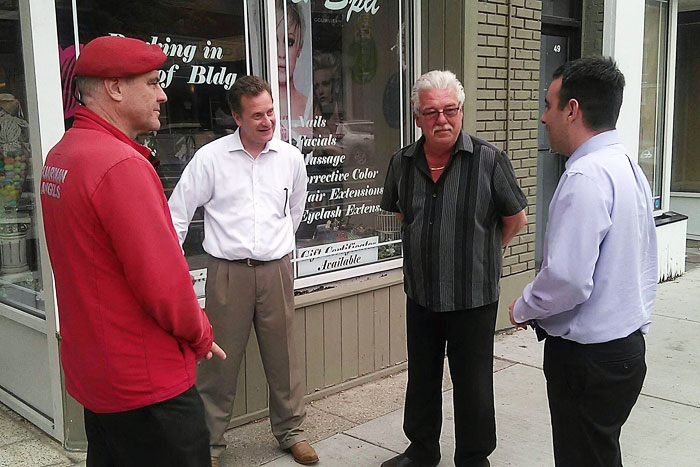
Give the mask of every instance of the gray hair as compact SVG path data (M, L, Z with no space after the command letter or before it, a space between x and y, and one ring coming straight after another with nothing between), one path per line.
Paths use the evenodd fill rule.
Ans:
M420 91L436 89L447 89L454 88L460 108L465 100L465 94L463 86L454 73L448 70L432 70L421 75L416 81L411 92L411 100L413 104L414 113L418 113L420 106Z
M74 76L74 84L83 102L86 97L89 98L94 97L104 79L105 78L82 76Z

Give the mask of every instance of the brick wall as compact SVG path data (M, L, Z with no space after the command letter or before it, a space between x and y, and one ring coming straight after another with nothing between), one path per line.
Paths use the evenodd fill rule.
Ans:
M582 43L582 56L599 55L602 53L603 34L604 8L605 0L585 0L583 6Z
M503 264L503 277L535 268L536 169L537 165L538 102L541 14L541 0L478 0L478 53L477 136L492 142L508 152L520 185L528 199L528 224L506 249Z

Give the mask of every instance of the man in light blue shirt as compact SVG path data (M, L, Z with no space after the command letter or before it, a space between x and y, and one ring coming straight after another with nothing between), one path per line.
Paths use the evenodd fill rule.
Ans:
M546 97L546 109L540 120L546 125L552 151L570 156L551 203L544 245L544 258L541 270L510 308L511 322L517 326L533 325L541 338L545 338L544 366L552 424L555 461L557 466L613 467L622 465L619 441L620 431L639 395L646 371L644 335L649 327L657 281L656 238L649 185L639 165L629 158L615 128L622 100L624 77L611 59L586 58L570 62L557 69Z

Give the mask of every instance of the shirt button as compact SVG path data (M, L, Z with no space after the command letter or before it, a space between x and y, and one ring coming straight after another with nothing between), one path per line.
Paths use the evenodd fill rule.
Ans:
M433 193L432 197L435 198L437 197L437 194L435 193Z

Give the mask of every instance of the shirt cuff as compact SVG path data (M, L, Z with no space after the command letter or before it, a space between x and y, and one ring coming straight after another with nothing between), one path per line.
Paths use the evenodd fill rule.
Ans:
M518 323L526 323L533 319L538 319L539 316L536 310L526 304L524 297L529 295L532 287L532 283L527 285L523 291L523 295L519 298L517 300L514 306L513 315L514 320Z

